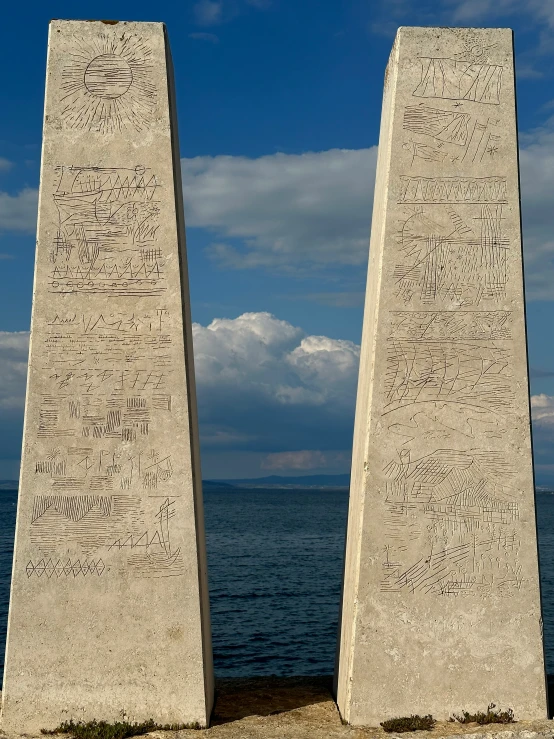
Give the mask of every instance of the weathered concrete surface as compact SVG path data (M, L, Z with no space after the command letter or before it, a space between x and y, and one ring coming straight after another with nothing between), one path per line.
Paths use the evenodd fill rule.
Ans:
M177 133L167 41L163 24L53 21L50 25L38 231L28 388L3 702L3 727L29 731L52 727L67 719L116 719L124 714L133 720L206 723L212 704L212 667L191 333Z
M387 734L380 728L362 728L343 724L330 692L331 678L306 677L290 678L267 678L217 680L217 699L211 728L204 730L190 730L174 732L153 732L150 736L159 739L256 739L382 739L398 737L420 739L459 739L552 739L554 735L554 721L518 722L514 724L481 726L475 724L465 725L454 723L437 724L433 731L404 734ZM18 739L19 733L1 734L11 739Z
M545 717L546 707L530 429L522 270L512 34L509 29L400 28L386 72L357 403L337 689L338 704L344 718L354 724L377 725L386 718L425 711L443 720L462 705L471 712L490 702L512 707L520 720Z

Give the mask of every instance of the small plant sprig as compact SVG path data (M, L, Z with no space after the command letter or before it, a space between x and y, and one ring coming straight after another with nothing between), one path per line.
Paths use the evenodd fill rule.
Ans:
M117 722L111 723L104 721L75 722L72 720L64 722L54 730L41 729L43 735L70 734L76 739L124 739L131 737L143 735L153 731L176 731L186 729L201 729L199 723L183 724L172 724L160 725L151 719L141 723Z
M486 712L480 711L476 713L472 714L467 711L462 711L461 715L454 714L449 720L452 722L456 722L464 724L471 723L475 723L483 725L497 723L501 724L514 723L515 721L513 710L510 708L504 711L494 710L497 704L490 703L487 708Z
M429 714L425 716L413 715L407 717L393 718L380 723L385 732L395 732L399 733L416 731L421 730L431 730L435 727L436 720Z

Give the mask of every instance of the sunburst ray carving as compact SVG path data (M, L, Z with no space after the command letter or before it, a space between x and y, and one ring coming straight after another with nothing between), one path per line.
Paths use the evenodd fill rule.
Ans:
M133 130L140 132L147 130L151 124L156 103L156 89L152 77L152 51L141 38L127 34L112 36L104 34L92 39L75 37L75 47L62 73L62 107L61 116L68 127L98 132L103 134Z

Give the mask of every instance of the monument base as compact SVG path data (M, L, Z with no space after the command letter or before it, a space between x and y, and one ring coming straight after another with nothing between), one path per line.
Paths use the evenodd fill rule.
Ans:
M315 677L289 677L283 678L267 677L223 679L217 681L217 700L212 716L210 730L184 730L177 732L155 732L160 739L165 736L182 739L279 739L353 739L384 739L388 736L394 737L398 734L387 734L379 727L356 728L354 736L352 727L343 723L331 694L331 676ZM417 732L417 739L551 739L554 734L554 720L520 721L512 724L479 726L475 724L463 725L456 723L437 723L434 730ZM23 734L14 729L2 735L7 739L18 739ZM45 738L38 732L27 737L40 737Z

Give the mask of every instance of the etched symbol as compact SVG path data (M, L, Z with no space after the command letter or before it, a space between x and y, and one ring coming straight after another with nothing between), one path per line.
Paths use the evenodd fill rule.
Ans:
M182 575L184 571L184 562L181 547L175 548L171 542L170 531L170 521L175 515L175 500L166 497L159 507L155 517L157 523L156 528L120 537L110 544L109 550L128 551L128 564L138 577L165 577Z
M115 99L125 94L129 89L133 81L133 74L128 62L121 56L114 54L102 54L91 61L85 70L84 79L85 86L92 95L102 98Z
M397 295L407 303L416 297L429 304L440 302L453 303L459 307L477 305L484 300L496 300L504 296L508 279L507 266L508 241L502 234L502 205L481 205L478 216L462 218L460 210L452 208L416 209L403 223L398 237L401 249L401 257L394 270L394 277L397 288ZM438 187L435 181L421 183L417 181L411 191L411 197L434 198L443 197L452 199L460 193L465 197L463 189ZM406 178L410 182L402 195L406 199L412 182ZM489 197L481 191L476 197Z
M114 296L157 295L165 290L165 261L161 248L154 245L159 224L159 202L156 198L158 183L154 174L140 164L133 168L57 167L58 181L53 197L58 213L57 229L50 254L50 292L67 294L71 293L102 294Z
M459 145L465 145L468 137L468 123L471 118L469 114L459 112L437 109L421 104L417 106L407 106L404 113L403 128L413 133L430 136L438 140Z
M69 60L62 70L62 107L61 116L66 126L103 134L132 130L140 132L147 130L151 125L157 97L157 93L152 76L152 51L142 39L129 34L115 35L103 34L91 40L83 38L74 38L74 50L69 53Z
M44 576L49 579L55 576L56 578L65 577L71 577L76 578L80 575L84 576L91 575L101 576L107 569L105 564L102 559L94 560L84 560L82 563L79 559L75 560L68 558L66 561L50 559L41 559L35 563L31 560L27 563L26 570L28 578L33 576L40 577Z
M413 93L413 97L437 98L455 100L466 100L481 103L499 105L503 70L502 66L469 60L453 58L421 57L421 79Z
M393 325L389 339L396 339L416 341L442 340L452 342L472 340L507 340L512 338L511 328L512 314L508 311L393 311Z
M398 203L427 203L431 204L444 203L462 203L469 204L492 203L507 203L506 194L507 183L505 177L494 176L478 178L468 177L435 177L407 176L400 176L401 184L401 191Z
M425 403L433 404L437 402L460 408L483 410L502 415L508 414L513 407L514 396L511 366L513 358L508 349L498 347L494 344L463 341L456 342L427 340L415 341L390 339L387 343L387 368L385 378L385 395L384 416L402 408L416 405L420 407Z
M462 450L439 448L429 454L413 458L409 450L401 449L397 458L385 466L386 491L384 524L386 539L383 551L381 591L445 596L496 594L502 596L511 596L520 588L523 581L518 560L519 541L513 527L519 519L519 508L516 498L517 491L508 485L515 471L500 452L475 449Z

